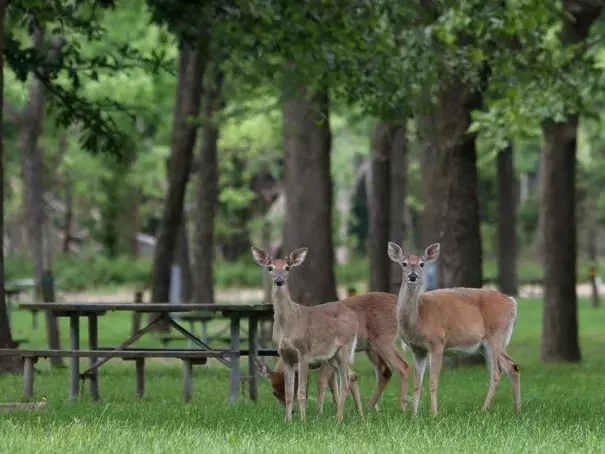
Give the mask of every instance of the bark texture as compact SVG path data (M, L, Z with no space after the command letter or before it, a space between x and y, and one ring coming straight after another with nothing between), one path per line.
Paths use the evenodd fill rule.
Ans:
M284 173L284 187L286 199L286 211L284 223L284 234L283 251L285 255L300 247L309 247L309 253L305 262L302 266L293 269L289 283L292 298L300 304L313 305L336 300L337 296L334 272L334 255L332 233L333 188L330 171L331 135L329 120L329 98L327 90L311 94L302 89L295 97L289 95L284 105L283 128L285 154Z
M402 244L410 250L411 244L405 244L406 230L408 212L406 202L406 184L408 160L408 150L405 124L401 124L397 126L391 145L390 174L390 240ZM396 263L389 259L390 271L390 292L398 294L402 281L401 267Z
M516 222L517 216L516 182L514 164L514 150L510 146L499 152L497 157L498 207L498 280L500 290L507 295L514 296L518 294Z

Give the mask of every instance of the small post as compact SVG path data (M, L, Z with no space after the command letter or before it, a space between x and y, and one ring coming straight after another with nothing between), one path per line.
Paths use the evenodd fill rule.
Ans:
M70 364L70 400L73 401L77 400L79 393L79 357L72 357ZM70 346L72 350L79 350L79 314L72 314L70 317Z
M184 400L187 404L191 400L192 394L192 382L193 362L188 359L183 359L184 375L184 380L183 384L184 388Z
M238 353L230 359L231 364L230 379L230 403L234 403L237 399L238 395L240 381L239 374L239 350L240 318L239 314L234 312L231 314L230 325L230 349Z
M89 349L94 350L98 349L98 318L97 314L93 314L88 316L89 332ZM89 389L91 397L94 401L99 400L99 369L97 368L90 371L90 387ZM91 367L96 363L97 357L90 357L90 365Z
M34 357L24 357L24 394L27 399L31 399L33 397L34 377Z
M140 330L141 318L141 313L137 311L134 311L132 317L133 317L132 322L132 333L133 335ZM143 301L143 292L141 291L136 291L134 294L134 303L142 303Z
M249 388L249 395L251 400L255 402L257 401L258 387L258 373L255 364L255 360L258 355L258 318L252 315L249 319L249 328L248 332L249 340L249 373L250 377Z
M598 274L597 267L593 265L590 269L590 279L592 291L592 305L595 309L600 307L600 299L599 288L600 280Z
M136 376L136 397L143 399L145 392L145 358L135 358Z

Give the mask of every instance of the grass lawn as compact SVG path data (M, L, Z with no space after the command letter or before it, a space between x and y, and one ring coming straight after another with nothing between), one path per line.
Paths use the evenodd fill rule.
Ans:
M113 360L101 368L100 385L102 401L94 403L85 398L79 403L68 404L68 370L51 371L45 361L38 364L35 387L36 395L47 399L49 405L42 411L13 411L0 413L0 453L49 452L165 453L266 452L284 453L449 452L605 452L605 310L594 311L587 301L581 301L580 319L581 343L584 360L581 364L544 365L540 361L541 301L521 299L519 321L508 351L521 366L523 413L517 417L512 411L512 390L507 378L501 381L492 409L485 414L479 411L488 387L488 373L483 367L445 368L441 376L439 401L441 413L435 418L429 417L428 372L421 402L421 416L414 418L397 410L398 378L394 378L383 394L379 412L367 412L365 421L360 421L349 399L343 424L335 425L335 411L328 397L324 416L314 415L317 372L313 370L308 402L311 417L307 424L283 422L284 411L273 396L267 383L262 381L259 403L255 404L243 399L234 405L228 405L228 371L217 362L195 369L194 396L191 403L183 404L180 362L165 364L159 359L147 368L147 397L140 402L135 399L134 364ZM127 314L113 313L100 320L101 344L117 344L128 336L131 322ZM31 339L30 347L44 346L44 331L30 332L31 316L14 312L13 317L14 337ZM22 376L0 377L1 401L7 402L21 400ZM369 397L374 384L373 372L365 356L360 354L355 362L364 399ZM66 346L67 324L62 324L62 334ZM143 343L153 346L153 339L149 338Z

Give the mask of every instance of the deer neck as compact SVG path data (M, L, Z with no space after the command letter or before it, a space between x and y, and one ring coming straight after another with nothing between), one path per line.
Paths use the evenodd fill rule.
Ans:
M418 311L420 291L420 284L410 285L404 280L400 289L397 305L397 318L400 324L404 324L409 328L417 327L418 323Z
M273 286L272 293L272 300L274 307L274 341L278 341L282 335L284 326L287 325L288 321L293 319L294 313L296 310L297 304L292 301L287 284L285 284L281 287Z

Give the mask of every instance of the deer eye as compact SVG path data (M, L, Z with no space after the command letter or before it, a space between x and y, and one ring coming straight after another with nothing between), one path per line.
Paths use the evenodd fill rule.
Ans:
M424 267L424 262L421 262L419 265L420 267Z
M407 266L407 262L402 262L402 266L405 267Z
M274 270L274 266L272 265L271 264L268 268L268 269L270 272Z
M288 265L285 266L285 271L289 271L291 267Z

